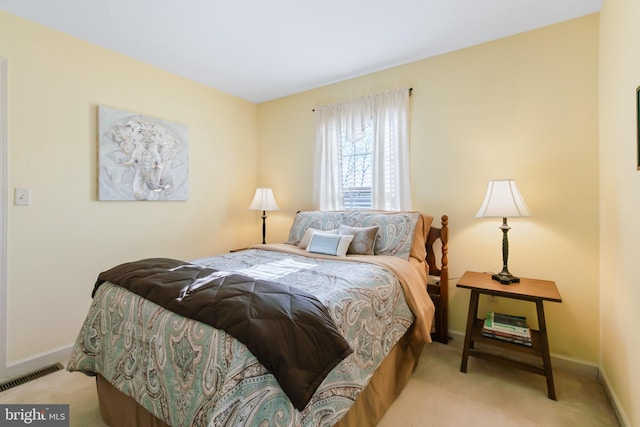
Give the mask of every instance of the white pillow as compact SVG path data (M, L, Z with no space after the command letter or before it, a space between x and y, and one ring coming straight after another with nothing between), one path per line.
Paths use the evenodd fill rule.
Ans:
M354 236L352 235L345 235L329 234L317 232L314 232L306 249L309 252L344 257Z
M298 245L301 249L306 249L309 243L314 232L319 232L327 234L338 234L338 229L328 230L324 231L322 230L309 227L310 228L307 228L301 240Z

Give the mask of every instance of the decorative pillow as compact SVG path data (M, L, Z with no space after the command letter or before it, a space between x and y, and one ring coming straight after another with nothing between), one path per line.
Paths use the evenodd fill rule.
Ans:
M353 239L353 235L323 234L325 233L314 232L306 249L309 252L344 257L350 244Z
M297 246L301 248L302 249L306 249L309 243L314 232L319 232L327 234L338 234L338 229L328 230L325 231L309 227L305 231L303 236Z
M419 212L404 211L396 212L386 211L354 211L345 216L343 224L355 227L367 227L376 225L380 227L375 243L374 251L375 255L384 255L395 256L406 260L409 258L413 240L413 236L418 220L421 216Z
M328 230L337 229L343 222L342 218L345 212L333 211L304 211L298 213L295 218L289 233L288 244L298 245L302 239L306 230L310 227L320 230Z
M353 239L348 249L347 253L351 254L368 255L374 255L374 246L379 226L364 227L364 228L341 225L339 231L341 235L353 235Z

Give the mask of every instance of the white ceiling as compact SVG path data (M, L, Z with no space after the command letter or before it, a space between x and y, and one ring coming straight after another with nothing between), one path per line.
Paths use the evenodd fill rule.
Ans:
M255 103L262 102L443 53L599 11L603 0L314 0L88 0L0 0L0 9L72 35Z

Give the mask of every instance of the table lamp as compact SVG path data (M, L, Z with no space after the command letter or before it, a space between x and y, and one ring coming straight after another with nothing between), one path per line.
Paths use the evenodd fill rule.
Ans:
M489 182L485 198L480 208L475 217L482 218L503 218L502 225L499 227L503 233L502 247L503 261L503 267L501 272L492 275L492 279L498 281L503 284L507 284L520 282L519 278L514 276L509 272L507 263L508 259L508 241L507 234L510 228L507 223L507 218L524 217L531 215L519 191L515 180L509 179L493 180Z
M262 226L262 244L266 243L265 239L266 235L266 217L267 219L266 211L271 211L278 210L279 208L276 202L271 188L257 188L255 193L254 198L249 207L249 210L257 210L262 211L262 215L261 215L263 223Z

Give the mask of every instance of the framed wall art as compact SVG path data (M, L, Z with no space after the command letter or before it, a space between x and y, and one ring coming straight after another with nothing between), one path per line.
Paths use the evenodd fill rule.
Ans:
M99 148L99 200L187 200L189 192L188 129L185 125L105 106L98 106Z

